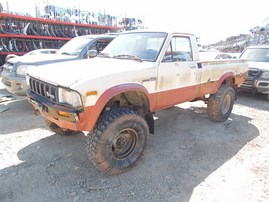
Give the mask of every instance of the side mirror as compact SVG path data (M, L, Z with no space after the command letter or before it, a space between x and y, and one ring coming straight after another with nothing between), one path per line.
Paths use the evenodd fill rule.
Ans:
M88 50L86 56L88 58L93 58L97 56L98 54L97 50Z

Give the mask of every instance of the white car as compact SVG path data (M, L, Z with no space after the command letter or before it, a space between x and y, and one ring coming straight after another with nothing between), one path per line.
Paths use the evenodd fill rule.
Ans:
M28 69L36 68L43 65L51 63L58 63L66 61L86 59L92 57L90 54L93 49L98 53L102 51L117 35L109 35L105 34L103 35L85 35L73 38L69 41L57 51L53 54L43 54L46 53L50 53L50 50L46 50L44 49L40 51L36 50L28 54L30 55L25 55L18 57L13 57L9 58L7 62L3 66L3 70L1 74L3 84L8 91L13 94L24 96L26 95L27 85L26 86L25 74Z
M238 55L235 53L228 53L222 52L215 50L211 51L209 50L207 51L199 51L199 55L201 60L204 61L216 60L227 59L234 59L238 58Z

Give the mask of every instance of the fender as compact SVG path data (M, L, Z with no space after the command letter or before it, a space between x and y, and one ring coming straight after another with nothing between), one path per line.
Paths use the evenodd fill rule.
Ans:
M202 97L207 94L215 94L217 92L221 85L224 81L225 80L230 77L235 78L238 76L233 72L228 72L224 74L218 79L220 80L210 82L210 81L206 83L201 84L199 92L197 96L198 97ZM240 79L243 76L239 76Z
M235 85L239 85L239 84L243 83L243 81L247 78L248 74L248 72L240 73L241 74L236 74L233 72L228 72L222 75L222 76L217 83L217 91L220 87L220 86L223 82L225 80L230 77L234 78L235 80Z
M237 75L233 72L228 72L224 74L223 74L217 82L215 82L214 88L213 92L216 93L224 81L225 80L228 78L232 77L233 78L237 77L235 76Z
M95 105L85 107L85 113L87 117L88 121L87 122L87 131L92 131L101 113L105 106L111 98L124 92L131 91L140 91L144 93L147 97L149 102L150 110L153 109L155 100L154 95L148 93L147 89L143 86L141 84L133 83L125 83L127 84L122 84L112 87L108 89L104 92L102 94L98 99Z
M235 78L236 76L237 75L233 72L228 72L224 74L223 74L217 82L216 85L216 92L220 87L221 85L224 81L225 80L230 77Z

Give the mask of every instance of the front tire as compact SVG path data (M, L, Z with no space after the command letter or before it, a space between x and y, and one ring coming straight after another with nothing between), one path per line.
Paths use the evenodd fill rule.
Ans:
M222 85L216 93L217 94L210 95L209 100L208 98L207 109L208 117L212 120L218 122L222 122L226 120L227 120L230 115L233 108L235 97L235 91L233 87L226 85Z
M143 154L147 144L148 139L149 129L147 124L145 120L137 113L129 109L125 108L118 108L108 111L104 112L100 119L99 119L93 132L88 134L87 139L86 147L89 158L92 163L101 171L109 175L114 175L122 173L128 170L133 167Z

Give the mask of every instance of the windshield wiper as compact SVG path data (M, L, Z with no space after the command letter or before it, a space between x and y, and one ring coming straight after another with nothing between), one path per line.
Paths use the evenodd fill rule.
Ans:
M123 54L119 55L113 56L113 58L122 59L131 59L136 61L143 62L138 56L132 55Z
M100 53L96 56L101 57L110 58L109 54L107 53Z

